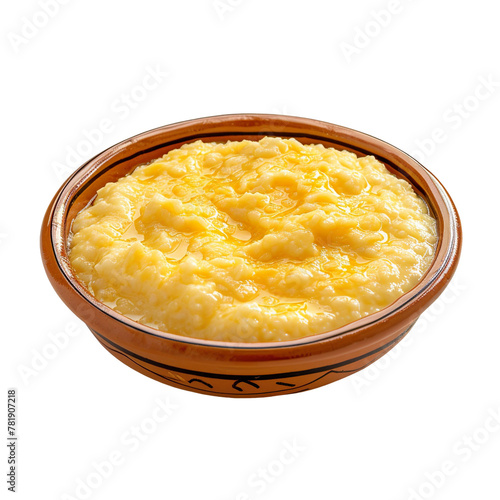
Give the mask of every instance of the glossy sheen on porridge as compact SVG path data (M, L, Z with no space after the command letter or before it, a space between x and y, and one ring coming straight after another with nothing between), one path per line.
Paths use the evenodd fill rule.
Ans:
M331 330L384 308L415 286L431 264L436 242L436 224L424 201L418 197L407 182L394 176L372 156L364 157L320 145L304 145L296 140L266 137L259 141L231 141L224 143L193 142L176 149L99 190L94 202L75 218L69 259L81 283L98 299L126 316L164 331L197 338L237 342L287 341Z

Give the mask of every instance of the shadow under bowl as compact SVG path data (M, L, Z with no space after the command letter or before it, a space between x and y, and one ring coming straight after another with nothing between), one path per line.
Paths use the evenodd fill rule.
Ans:
M405 336L423 311L435 300L448 284L457 266L461 245L461 230L459 218L451 198L436 178L414 159L388 143L354 130L320 121L281 115L240 114L217 116L192 120L165 126L132 137L102 152L77 169L56 193L45 214L41 234L41 250L43 262L51 284L68 307L86 323L97 339L113 356L140 373L171 386L211 395L235 397L258 397L300 392L333 382L366 367L384 355ZM92 201L98 189L132 172L137 166L149 162L186 143L200 139L211 142L224 142L228 140L258 140L265 136L293 137L305 144L320 143L325 146L353 152L359 156L373 155L395 175L408 181L426 202L437 221L438 241L433 262L424 276L415 287L384 309L333 331L285 342L247 344L201 340L163 332L141 324L118 313L94 298L75 276L68 259L68 242L74 217Z

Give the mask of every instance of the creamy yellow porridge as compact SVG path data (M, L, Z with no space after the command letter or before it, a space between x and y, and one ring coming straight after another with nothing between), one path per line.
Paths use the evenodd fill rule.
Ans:
M364 157L320 145L304 145L294 139L266 137L259 141L231 141L224 143L193 142L176 149L99 190L93 203L74 219L69 259L80 281L99 300L126 316L164 331L197 338L236 342L286 341L332 330L386 307L417 284L432 261L436 240L436 224L424 201L417 196L408 182L394 176L372 156Z

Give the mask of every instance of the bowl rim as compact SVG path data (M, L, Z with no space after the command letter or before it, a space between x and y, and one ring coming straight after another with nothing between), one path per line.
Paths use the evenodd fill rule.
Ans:
M68 285L87 303L112 319L144 334L171 341L204 347L243 350L266 350L298 347L327 341L346 335L352 335L383 320L387 320L417 300L432 288L447 269L458 259L461 245L461 234L459 218L451 198L436 177L414 158L393 145L374 136L346 127L318 120L293 116L255 113L243 114L233 114L217 115L181 121L151 129L121 141L97 154L77 168L64 182L56 194L49 207L50 215L48 220L50 247L57 266ZM242 128L248 119L259 119L270 120L271 126L278 124L314 125L321 128L332 128L346 137L361 139L382 147L397 158L403 161L409 169L423 176L436 192L446 209L441 214L450 230L449 244L445 247L441 244L443 229L438 223L438 239L432 262L427 270L414 287L384 308L336 329L292 340L268 342L236 342L201 339L162 331L134 320L118 312L96 299L78 279L73 271L66 253L68 241L64 238L63 229L67 221L67 212L73 199L72 192L75 182L84 178L87 183L98 171L98 166L134 144L149 137L160 135L184 126L203 125L224 122L241 122ZM289 138L295 135L282 131L274 132L270 130L259 133L248 131L241 135L270 135ZM391 161L367 150L367 155L373 155L387 166ZM440 266L430 276L430 273L438 258L442 258ZM200 139L211 137L209 133L204 134L200 132ZM357 151L363 150L351 144L345 143ZM132 156L140 156L146 149ZM162 148L161 143L153 149ZM174 142L186 143L181 139ZM303 137L308 134L294 134ZM331 139L331 142L342 142Z

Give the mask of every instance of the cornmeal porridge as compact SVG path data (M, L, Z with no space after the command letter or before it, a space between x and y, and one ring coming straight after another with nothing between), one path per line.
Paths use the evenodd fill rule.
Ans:
M245 140L222 143L193 142L176 149L99 190L94 201L74 218L69 258L80 282L99 300L128 317L163 331L196 338L235 342L263 342L291 340L335 329L386 307L415 286L431 264L437 239L436 223L424 201L416 195L409 183L393 175L374 156L358 157L352 153L317 145L304 145L294 139L266 137L257 142Z

